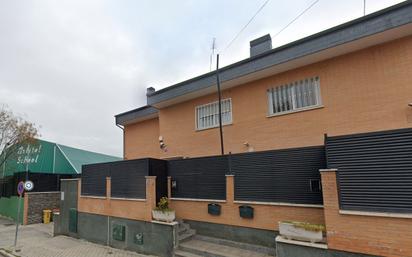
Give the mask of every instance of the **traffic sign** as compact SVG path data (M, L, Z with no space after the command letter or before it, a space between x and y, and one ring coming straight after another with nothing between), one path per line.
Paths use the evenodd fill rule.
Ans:
M24 183L25 182L21 181L18 183L17 190L18 194L20 197L23 193L25 188L24 187Z
M25 182L24 183L24 188L26 191L30 191L33 190L34 186L33 182L29 180Z

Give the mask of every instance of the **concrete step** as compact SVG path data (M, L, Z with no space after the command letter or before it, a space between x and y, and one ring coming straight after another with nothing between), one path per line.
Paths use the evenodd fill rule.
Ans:
M187 230L183 233L178 233L178 239L179 243L185 242L186 241L190 239L194 236L196 235L196 231L192 229L188 229L190 230Z
M182 229L183 230L192 228L189 226L191 225L183 222L179 222L179 223L178 229Z
M199 255L188 252L180 250L176 250L175 253L175 255L173 256L178 257L201 257L203 256Z
M273 256L274 256L276 252L275 247L272 248L259 245L245 243L234 241L223 239L213 237L209 237L200 235L195 235L194 238L195 239L204 241L216 244L228 246L246 250L251 250L249 251L257 252L268 255Z
M187 224L184 226L179 226L178 229L178 233L179 235L191 230L192 230L190 226Z
M273 255L269 255L267 254L249 250L247 250L231 246L224 245L197 239L192 239L179 244L179 250L184 252L188 252L193 254L202 256L207 257L273 257Z

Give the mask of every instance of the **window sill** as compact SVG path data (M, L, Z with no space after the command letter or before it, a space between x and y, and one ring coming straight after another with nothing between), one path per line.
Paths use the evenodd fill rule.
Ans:
M80 195L80 198L84 198L99 199L106 199L106 197L102 196L92 196L84 195Z
M207 130L219 128L219 124L218 126L211 127L200 129L195 129L196 132L204 131ZM223 126L221 127L229 126L233 125L233 122L230 123L221 125Z
M206 199L202 199L186 198L170 198L170 200L175 201L186 201L203 202L211 202L226 203L226 200L220 200Z
M132 198L127 198L115 197L111 197L110 200L126 201L133 201L146 202L146 199Z
M403 218L412 219L412 214L394 213L377 212L359 211L355 211L339 210L339 214L345 215L349 215L368 216L380 217L395 218Z
M292 203L274 202L266 202L248 201L241 201L235 200L234 203L237 204L243 204L258 205L277 206L297 207L316 208L323 208L323 205L311 204L296 204Z
M296 113L301 112L313 110L318 109L324 108L324 106L322 105L317 105L319 106L315 106L303 108L296 110L288 111L279 113L271 114L267 115L267 118L275 117L280 116Z

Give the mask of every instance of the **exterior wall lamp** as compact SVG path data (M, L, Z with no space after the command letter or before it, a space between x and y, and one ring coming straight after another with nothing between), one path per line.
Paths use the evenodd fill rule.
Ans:
M159 141L160 149L164 151L165 152L167 152L167 146L164 142L163 136L159 136Z
M247 141L242 144L246 147L247 147L247 152L254 152L255 151L253 146L251 146L249 142L247 142Z

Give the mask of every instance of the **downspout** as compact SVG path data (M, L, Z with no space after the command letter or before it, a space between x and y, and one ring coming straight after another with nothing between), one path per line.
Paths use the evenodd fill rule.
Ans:
M123 159L125 159L125 134L124 127L123 127L116 123L116 126L120 128L122 130L123 134Z

